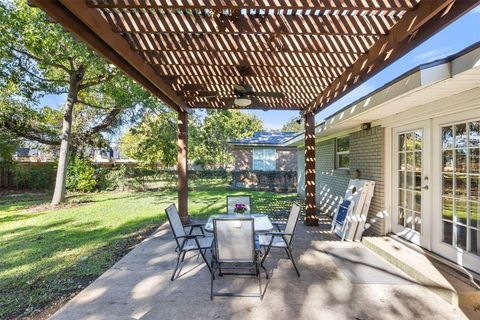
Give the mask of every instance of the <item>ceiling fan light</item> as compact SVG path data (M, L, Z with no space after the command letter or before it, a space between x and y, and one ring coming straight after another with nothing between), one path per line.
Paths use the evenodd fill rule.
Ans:
M241 98L237 98L234 100L234 104L240 107L245 107L249 106L252 102L249 98L243 97L239 97Z

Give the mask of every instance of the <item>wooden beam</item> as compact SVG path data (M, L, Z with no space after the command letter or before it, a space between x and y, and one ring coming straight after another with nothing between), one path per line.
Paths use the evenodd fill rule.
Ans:
M328 35L292 35L284 34L280 35L232 34L210 34L206 33L194 34L178 34L166 33L164 34L125 34L132 47L140 51L196 51L201 52L205 51L210 52L285 52L296 53L300 52L317 53L346 54L358 54L365 53L375 42L379 36L370 36L358 35L354 37L330 34ZM137 44L145 41L146 45L139 45Z
M131 64L115 51L87 26L73 14L57 1L39 0L29 0L32 5L41 9L46 12L48 16L52 18L63 26L69 31L73 33L75 37L83 41L93 50L99 53L106 59L128 75L176 111L180 110L180 106L178 105L177 101L172 99L168 96L138 70L130 65ZM182 106L186 108L186 105L182 103Z
M311 226L318 226L318 218L316 212L316 171L315 164L316 160L315 145L315 113L305 113L305 134L304 132L305 140L305 207L306 211L305 220L306 225Z
M178 182L178 209L180 217L183 223L188 223L188 153L188 116L186 112L181 112L181 110L178 114L178 123L177 138Z
M172 13L164 14L154 11L144 11L121 9L119 10L103 10L104 15L114 27L114 31L120 33L137 33L148 34L169 33L180 34L184 33L235 34L243 33L254 34L281 35L285 34L296 35L325 35L329 34L353 36L358 35L367 35L371 36L384 35L399 20L395 16L367 16L331 15L325 16L295 15L271 15L253 16L249 15L208 17L204 15L190 14L180 14Z
M283 67L273 67L251 66L249 70L252 74L247 76L250 78L251 76L262 77L295 78L304 79L307 83L318 84L319 79L331 79L340 76L345 68L305 68ZM233 66L202 66L194 65L190 66L176 65L152 65L159 75L170 76L225 76L232 75L241 77L242 75L238 68Z
M359 59L317 97L310 105L307 111L316 113L346 94L356 87L376 74L433 35L479 4L480 0L440 0L436 1L424 1L420 2L416 10L407 12L397 24L393 27L388 35L381 37L367 53L359 57Z
M55 19L64 25L69 24L74 31L77 25L81 24L90 30L108 46L110 51L114 51L154 85L165 96L169 98L168 100L179 109L187 110L185 103L176 95L174 91L157 76L152 68L145 64L142 58L135 52L131 50L127 41L117 34L113 33L109 24L103 17L101 17L99 12L86 6L85 1L71 1L61 0L57 1L41 0L31 0L34 2L48 13L49 13L47 8L57 6L61 3L68 11L76 17L76 24L67 20L65 10ZM102 54L108 54L107 49L103 47L103 51L98 51ZM122 68L122 66L117 67Z
M247 83L255 87L257 85L268 85L285 86L292 87L295 91L299 87L307 87L314 90L328 86L335 78L310 79L298 78L272 77L265 77L249 76L245 79ZM233 84L240 83L243 79L239 76L234 76L230 75L222 76L215 76L194 75L190 76L185 76L177 78L174 82L172 86L178 85L201 84L205 84L209 85L212 84L227 85L231 86ZM317 94L322 90L316 90Z
M88 6L96 8L139 8L152 9L175 10L225 10L229 9L234 10L281 10L285 11L290 10L328 10L385 11L389 12L407 10L414 8L417 2L405 0L395 1L391 0L385 1L342 1L318 0L276 1L264 1L252 0L232 1L216 0L194 1L184 1L140 0L87 0Z
M242 110L240 109L253 110L253 109L260 110L280 110L299 111L304 109L304 106L294 104L282 103L278 103L274 104L270 103L265 103L265 106L261 107L253 105L245 107L229 106L228 109L237 109ZM226 102L213 101L211 102L186 102L192 109L200 108L215 109L227 109Z
M287 66L291 67L322 68L344 68L353 64L359 55L343 55L343 56L325 53L319 53L315 54L297 53L269 52L244 53L238 52L205 52L189 51L171 52L166 51L164 52L143 52L139 53L151 64L178 65L208 65L213 66L218 65L235 66L244 65L257 66L280 67Z
M199 91L210 91L222 93L232 93L233 91L232 82L228 82L227 84L216 84L194 83L190 83L185 85L179 84L173 85L173 89L177 92L177 95L182 96L196 93ZM281 92L286 94L301 95L306 94L307 96L311 96L316 97L323 89L323 87L301 86L286 86L272 85L258 84L253 87L254 91L261 92Z

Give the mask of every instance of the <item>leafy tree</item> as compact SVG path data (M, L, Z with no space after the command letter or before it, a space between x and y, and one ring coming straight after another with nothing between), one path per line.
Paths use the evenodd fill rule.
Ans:
M257 131L262 130L263 126L262 122L257 116L247 113L243 113L238 110L208 110L198 133L198 141L196 142L195 153L196 157L204 163L225 169L227 165L232 163L233 159L229 150L227 142L231 140L240 139L252 136Z
M287 132L299 132L303 130L304 128L303 118L299 117L295 117L291 119L288 122L283 125L280 131Z
M140 123L132 128L121 137L120 144L121 151L131 158L137 160L146 165L152 166L160 164L166 167L173 166L177 161L176 138L176 132L177 128L176 119L176 113L165 111L146 114Z
M62 30L61 26L50 22L41 10L31 8L22 0L0 2L0 79L0 91L7 90L12 93L8 98L8 103L1 104L0 117L0 126L16 136L46 144L59 147L59 155L56 184L52 204L57 204L64 201L67 165L71 145L94 144L101 140L101 133L110 130L121 123L122 116L133 119L140 107L152 103L153 97L84 45ZM61 95L65 97L65 102L61 110L38 107L39 99L46 95Z

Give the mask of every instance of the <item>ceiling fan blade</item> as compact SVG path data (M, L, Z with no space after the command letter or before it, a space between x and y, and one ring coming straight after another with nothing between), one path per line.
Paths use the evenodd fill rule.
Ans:
M227 102L226 103L224 106L224 108L233 108L235 104L235 99L232 99Z
M182 87L183 90L186 91L196 91L205 89L203 84L198 84L192 83L194 84L184 84Z
M246 94L247 90L246 86L241 84L234 84L233 87L235 92L241 94Z
M264 97L281 98L285 98L285 95L283 93L279 92L255 92L254 95L260 97Z
M218 92L216 91L198 91L197 94L198 97L207 98L213 97L217 97L218 96Z
M265 103L254 97L251 98L252 104L248 107L253 108L264 109L268 109L268 107Z

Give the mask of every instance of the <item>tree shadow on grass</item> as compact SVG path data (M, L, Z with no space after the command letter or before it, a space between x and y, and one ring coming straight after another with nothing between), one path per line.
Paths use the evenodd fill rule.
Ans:
M155 220L150 217L131 220L115 228L99 227L96 221L76 224L74 219L66 219L39 226L31 226L14 229L14 237L0 243L0 272L2 280L0 284L0 319L22 315L24 316L37 309L41 309L61 297L79 290L86 285L85 280L92 281L108 269L135 245L155 229L165 220L160 214ZM5 234L10 232L2 232L0 236Z

